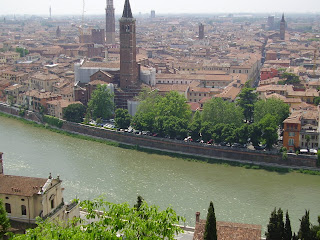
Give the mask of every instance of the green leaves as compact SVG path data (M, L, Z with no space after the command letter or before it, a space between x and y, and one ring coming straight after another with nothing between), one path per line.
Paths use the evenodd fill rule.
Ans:
M63 240L72 239L123 239L122 235L127 239L174 239L174 235L184 231L179 227L175 225L185 218L177 216L175 211L169 207L161 212L157 206L149 206L144 200L138 209L135 207L130 207L128 203L118 204L107 202L103 197L91 201L87 200L81 202L79 206L87 212L86 218L92 223L81 222L78 218L68 225L56 223L52 223L38 219L38 227L27 231L25 235L16 236L12 239L53 239L59 239Z
M163 136L168 135L173 138L178 136L183 137L187 134L188 122L191 118L191 111L189 105L186 104L186 100L183 96L176 92L172 91L163 96L158 95L158 93L154 92L147 94L143 91L140 97L138 98L143 99L133 120L133 124L134 128L141 130L145 130L158 133Z
M2 238L10 226L9 218L7 217L7 213L4 208L4 205L2 199L0 199L0 239L2 239Z
M204 110L203 108L202 118L203 122L209 122L215 125L219 123L232 124L233 124L238 127L242 125L243 123L244 118L241 107L236 106L236 104L231 102L225 101L221 98L214 98L204 104Z
M86 107L83 105L79 103L74 103L76 104L71 104L67 107L63 109L63 118L67 120L68 121L75 122L79 123L83 121L83 118L86 112Z
M88 110L87 108L88 113L90 113L92 118L97 119L97 118L108 119L111 117L114 110L113 96L110 92L107 87L107 85L98 85L96 90L93 92L90 100L88 104Z
M116 109L115 114L115 123L116 127L123 129L125 129L129 127L131 122L131 117L128 111L129 110L123 109Z
M278 125L282 125L282 123L289 115L289 105L283 102L282 100L274 98L269 98L271 99L263 100L259 100L259 101L255 103L254 110L254 120L255 122L259 122L263 117L269 113L269 114L276 117L276 124Z

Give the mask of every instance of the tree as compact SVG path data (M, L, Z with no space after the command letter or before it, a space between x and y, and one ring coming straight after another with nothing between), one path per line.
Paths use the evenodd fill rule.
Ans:
M249 133L249 136L253 146L258 146L261 140L261 136L262 134L261 129L258 123L252 123L254 124L250 124L248 128L250 129L248 129Z
M251 121L253 118L254 108L254 104L257 100L257 93L254 93L254 88L243 88L239 95L238 96L239 98L237 102L239 106L243 109L243 113L246 121Z
M298 234L299 239L304 240L309 240L311 235L311 231L310 227L311 225L309 219L309 211L306 210L305 214L300 221L300 228Z
M144 199L139 195L137 198L137 202L134 206L137 210L138 212L140 209L140 208L142 205L144 201Z
M71 104L67 107L63 109L63 118L68 121L75 122L79 123L83 121L83 117L85 116L86 111L86 107L83 105L79 103L74 103L76 104Z
M236 128L235 131L235 141L242 144L246 144L248 141L250 134L250 126L251 125L245 124L240 127L241 128Z
M206 121L202 123L202 126L200 132L201 130L201 134L203 141L207 142L208 141L213 138L213 127L214 127L211 122Z
M10 226L10 222L8 216L7 218L7 213L4 208L2 199L0 199L0 238L1 240L9 228Z
M266 145L267 149L271 149L273 144L277 142L278 138L276 121L276 117L271 115L272 114L266 114L263 119L260 120L259 125L262 132L262 138L264 141Z
M283 81L279 81L279 84L283 84L281 85L288 84L296 85L300 84L299 76L298 76L293 73L284 72L281 76L282 79L286 79Z
M217 234L216 223L216 219L215 215L214 208L212 201L211 201L208 209L206 225L205 224L204 240L217 240Z
M263 117L269 113L270 114L276 117L276 124L278 125L282 125L282 123L289 115L289 105L283 102L282 100L274 98L269 98L271 99L257 101L254 106L254 120L255 122L259 122Z
M290 220L289 215L287 210L286 212L286 220L284 230L283 240L291 240L292 238L292 233Z
M92 118L96 119L98 118L107 119L111 117L114 109L113 96L107 88L107 85L98 85L95 91L93 91L91 98L88 104L88 111L91 115Z
M200 138L201 124L201 116L199 111L196 111L188 128L189 132L190 135L192 139L196 140Z
M165 135L164 123L171 127L170 133L171 132L175 135L175 133L179 135L176 130L179 128L184 131L188 129L188 122L191 118L191 111L189 106L186 102L186 98L177 92L173 91L168 93L164 96L160 96L157 92L153 92L148 95L144 91L138 98L144 99L139 106L136 114L133 119L133 124L134 128L141 130L156 131L161 135ZM175 127L171 120L178 120L177 125L176 123ZM175 131L171 131L172 129L175 129Z
M265 233L266 237L266 240L282 240L283 238L284 232L283 213L283 212L280 207L278 211L277 212L276 207L271 214L269 222L267 228L267 232Z
M157 206L150 206L144 201L139 209L131 207L127 203L119 204L110 203L101 197L92 201L86 200L80 203L81 208L85 209L87 213L85 216L89 223L82 221L79 218L73 219L69 225L44 221L38 218L38 226L34 229L29 229L25 235L14 236L13 239L59 239L63 240L74 239L141 239L166 239L173 240L175 235L184 231L176 225L185 218L177 216L175 211L169 207L161 212ZM95 211L97 209L102 211Z
M320 103L320 97L315 97L313 101L316 106L318 106ZM319 89L318 90L319 92Z
M27 49L23 48L21 48L17 47L16 49L16 53L17 51L20 55L20 57L25 57L28 53L29 55L29 51Z
M219 124L217 123L233 124L237 127L241 126L243 123L244 118L243 113L241 108L234 103L226 101L225 101L221 98L213 98L204 104L202 115L202 121L205 122L205 121L210 122L214 125Z
M122 129L127 129L130 125L131 121L131 117L127 109L122 109L118 108L120 109L116 109L115 114L115 126Z

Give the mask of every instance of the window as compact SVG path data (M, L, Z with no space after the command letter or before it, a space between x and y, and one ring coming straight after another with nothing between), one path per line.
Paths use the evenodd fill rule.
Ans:
M292 137L296 136L295 135L295 132L289 132L289 136Z
M288 142L289 146L293 146L294 144L294 139L289 139L289 144Z
M51 202L51 207L53 210L54 206L54 199L52 199Z
M5 209L7 213L11 213L11 205L9 203L5 203Z
M21 214L24 216L28 215L27 214L26 210L26 206L25 205L21 205Z

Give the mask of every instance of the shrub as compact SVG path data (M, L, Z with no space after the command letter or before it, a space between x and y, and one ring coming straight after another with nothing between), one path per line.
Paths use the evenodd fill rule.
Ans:
M43 118L44 122L47 123L52 126L57 126L55 127L61 128L63 125L63 121L58 118L52 116L46 115L44 115Z

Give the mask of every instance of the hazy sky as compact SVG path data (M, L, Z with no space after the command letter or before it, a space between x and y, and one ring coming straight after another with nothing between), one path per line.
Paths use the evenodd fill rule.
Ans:
M212 0L196 0L194 1L188 0L130 0L132 10L134 15L137 15L139 12L144 13L149 13L152 8L158 13L213 13L256 12L266 12L270 13L279 12L291 13L320 12L320 0L306 0L302 1L294 0ZM0 0L0 15L15 14L44 14L49 15L49 6L51 5L52 11L52 15L69 14L82 14L82 10L83 0ZM86 14L104 14L104 9L106 5L106 0L85 0L85 10ZM116 14L121 14L125 0L114 0L114 3Z

